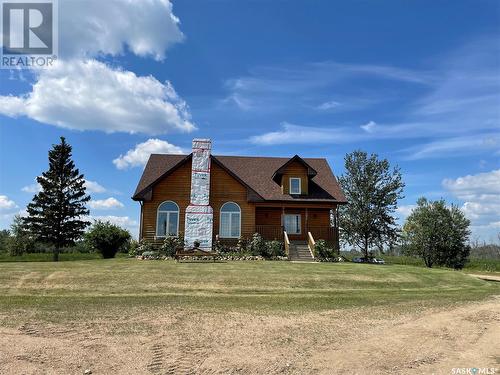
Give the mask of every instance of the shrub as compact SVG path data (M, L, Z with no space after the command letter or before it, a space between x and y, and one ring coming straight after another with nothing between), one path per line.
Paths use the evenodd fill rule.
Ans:
M72 253L91 253L95 251L86 241L80 241L82 240L75 242L75 245L65 249L64 248L65 252Z
M213 245L213 250L217 253L221 254L225 254L237 252L236 248L229 246L218 239L217 239Z
M242 237L240 237L236 246L237 251L241 253L246 253L248 249L249 242L246 238Z
M267 250L268 254L272 257L276 257L285 256L284 247L282 242L275 240L267 242Z
M131 239L129 244L128 251L128 255L130 256L134 256L138 255L139 241L135 240L136 239Z
M217 238L215 242L214 242L212 247L215 252L219 253L223 253L224 251L224 247L220 240Z
M165 238L159 250L160 254L169 257L173 257L178 249L182 249L184 246L184 241L182 237L183 236L170 236Z
M151 251L144 251L142 254L142 258L145 259L156 260L160 259L160 255L158 251L154 251L155 250Z
M26 227L23 223L22 217L16 214L10 228L10 235L7 239L6 243L8 252L10 256L19 256L25 254L23 253L32 252L34 248L35 242L31 237L28 232Z
M267 244L260 234L256 233L254 233L251 240L249 245L251 254L255 256L260 255L264 257L269 257Z
M8 230L0 230L0 253L7 252L8 240L9 242L10 235L10 231Z
M128 246L131 239L131 236L129 232L109 222L103 222L97 219L90 229L85 235L85 240L89 245L100 253L103 258L113 258L116 254L119 251L124 247Z
M149 242L143 239L141 239L141 240L137 242L137 241L132 242L130 247L129 250L129 255L133 256L142 255L146 252L151 252L155 251L154 246Z
M12 236L8 238L7 243L7 249L10 256L20 256L27 252L28 248L28 243L21 238L16 236Z
M320 260L332 260L334 259L336 254L334 249L329 247L326 241L321 239L317 241L316 242L314 248L314 257Z

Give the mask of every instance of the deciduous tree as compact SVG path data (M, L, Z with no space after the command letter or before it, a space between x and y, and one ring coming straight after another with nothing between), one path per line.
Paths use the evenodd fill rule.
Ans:
M340 219L341 235L344 241L361 249L366 258L371 248L381 248L387 244L393 244L397 239L399 231L394 214L399 199L403 198L403 191L404 185L400 171L397 167L391 169L390 164L387 159L380 160L375 153L368 156L366 152L358 150L346 155L345 160L345 174L340 177L339 181L347 198L348 204L340 207Z
M417 206L407 218L403 228L403 248L407 254L421 257L428 268L437 265L460 269L464 266L470 253L470 247L468 243L470 232L469 228L470 222L465 216L463 212L455 205L447 206L445 200L433 201L429 201L424 198L420 198L417 202Z

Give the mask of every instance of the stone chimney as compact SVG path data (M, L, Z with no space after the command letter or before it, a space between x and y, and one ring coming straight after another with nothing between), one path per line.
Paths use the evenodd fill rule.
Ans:
M212 246L213 218L213 210L209 203L210 191L211 143L211 139L193 139L192 144L192 169L191 184L190 205L186 208L185 223L185 248L192 248L195 241L199 241L201 250L211 250Z

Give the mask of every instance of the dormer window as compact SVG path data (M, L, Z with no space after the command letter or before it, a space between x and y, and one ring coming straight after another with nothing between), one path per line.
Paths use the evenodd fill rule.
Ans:
M289 182L289 186L290 194L301 194L301 178L291 177Z

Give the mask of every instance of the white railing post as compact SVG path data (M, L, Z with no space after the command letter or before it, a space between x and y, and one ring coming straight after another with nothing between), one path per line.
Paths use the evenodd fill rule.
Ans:
M284 231L284 241L285 253L288 258L289 256L289 252L290 242L286 231Z
M315 241L311 233L312 232L308 232L308 248L313 259L314 259L314 253Z

